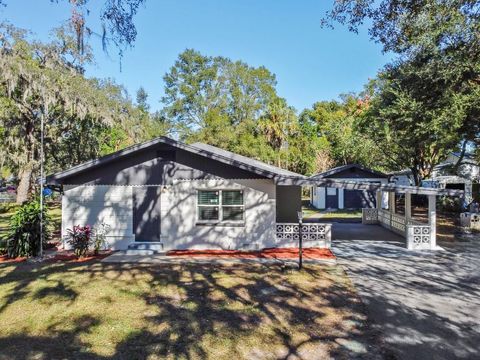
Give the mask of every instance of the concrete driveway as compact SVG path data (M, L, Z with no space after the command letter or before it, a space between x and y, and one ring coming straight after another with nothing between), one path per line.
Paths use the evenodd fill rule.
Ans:
M344 267L366 305L369 316L373 323L384 335L387 353L398 359L480 359L480 238L471 242L457 243L443 251L412 252L405 249L402 238L376 225L346 224L334 223L333 228L333 249L338 258L338 263Z

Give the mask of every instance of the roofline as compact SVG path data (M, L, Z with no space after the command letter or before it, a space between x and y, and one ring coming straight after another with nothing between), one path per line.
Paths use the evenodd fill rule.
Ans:
M46 176L46 183L52 182L57 183L65 178L87 170L93 168L106 164L116 159L148 148L162 143L196 154L230 165L252 172L258 175L264 176L275 179L280 178L287 180L289 179L306 178L305 176L299 174L295 175L287 175L277 173L267 170L233 159L190 145L166 137L162 136L149 141L134 145L105 156L91 160L75 166L69 169Z
M389 176L390 175L371 169L356 163L354 164L349 164L341 166L328 170L324 172L315 174L309 177L312 178L324 178L331 175L338 173L351 168L354 167L358 168L364 171L372 173L379 176L383 178L388 178Z
M424 195L435 195L439 196L442 195L458 197L463 197L465 193L463 190L430 188L425 187L407 186L396 185L393 183L384 184L380 183L364 182L329 179L313 179L310 178L306 179L298 179L290 184L288 185L313 186L320 186L325 187L340 188L348 190L363 190L374 191L378 190L386 192L405 193Z

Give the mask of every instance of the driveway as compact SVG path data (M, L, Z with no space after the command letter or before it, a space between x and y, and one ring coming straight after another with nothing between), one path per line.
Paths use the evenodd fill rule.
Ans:
M338 258L338 263L344 267L364 302L373 325L383 333L386 347L390 355L400 359L480 359L480 239L469 242L457 243L443 251L432 251L414 252L406 250L403 246L403 239L394 234L375 225L347 224L335 223L333 227L333 249ZM372 234L372 239L368 241L368 233Z

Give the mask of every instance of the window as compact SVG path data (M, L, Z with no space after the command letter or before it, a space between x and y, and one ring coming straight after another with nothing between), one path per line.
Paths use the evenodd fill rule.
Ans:
M336 188L332 188L328 187L327 190L327 195L332 196L338 195L337 194L337 190Z
M198 190L198 220L206 222L231 221L244 221L244 215L243 190Z

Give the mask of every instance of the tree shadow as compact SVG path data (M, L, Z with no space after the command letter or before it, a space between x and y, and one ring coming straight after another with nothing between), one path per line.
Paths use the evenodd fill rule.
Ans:
M61 358L65 357L111 359L183 358L187 359L208 358L266 358L285 359L295 357L301 359L319 358L318 355L336 358L382 358L379 336L369 325L362 307L347 281L341 280L337 268L307 265L303 272L282 272L280 265L242 264L221 265L187 263L183 264L147 265L103 264L93 262L79 264L37 265L28 272L19 265L2 279L0 283L18 283L13 288L18 290L5 295L4 308L28 295L28 287L36 278L48 279L50 275L65 272L72 276L88 273L88 282L84 277L81 284L73 284L71 280L58 281L54 286L48 285L34 294L32 299L40 301L50 298L73 301L80 295L82 286L88 286L99 277L108 276L109 285L117 291L128 291L149 308L148 312L138 314L141 323L116 344L111 355L99 355L92 350L92 345L83 337L94 327L102 324L103 318L87 315L70 321L75 325L73 329L58 331L55 325L48 329L48 336L32 336L26 331L0 337L0 349L11 355L4 358Z
M352 242L339 242L333 246L342 249L338 260L346 269L367 308L367 313L376 328L383 332L388 349L400 358L445 359L478 359L478 345L480 341L480 276L476 265L480 251L478 244L472 244L447 251L417 252L396 248L388 244Z

